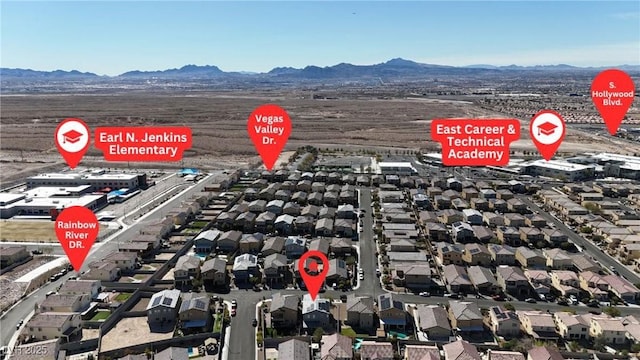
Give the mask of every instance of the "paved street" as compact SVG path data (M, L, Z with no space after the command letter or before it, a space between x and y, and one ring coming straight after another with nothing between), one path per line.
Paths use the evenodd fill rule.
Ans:
M149 224L158 220L162 219L168 210L180 206L181 202L187 199L193 194L202 191L205 185L214 182L216 177L220 176L221 172L214 172L211 176L200 181L182 195L177 196L161 205L150 213L144 220L136 223L131 226L124 229L120 234L110 241L97 244L95 244L83 265L82 271L87 270L89 263L102 259L105 255L117 250L119 243L129 241L139 234L140 229ZM16 329L16 325L20 320L25 318L34 308L35 304L41 302L47 292L55 289L70 277L77 274L73 271L55 282L47 284L24 299L19 304L8 311L0 317L2 324L0 328L0 341L3 346L8 344Z
M528 207L534 211L538 211L539 215L546 219L550 223L554 224L556 228L567 234L570 240L584 249L584 251L602 264L602 266L608 269L614 266L618 272L634 284L640 283L640 276L621 264L610 256L606 254L597 246L590 241L577 234L572 230L568 228L565 224L538 206L526 196L519 196L519 199L523 201Z

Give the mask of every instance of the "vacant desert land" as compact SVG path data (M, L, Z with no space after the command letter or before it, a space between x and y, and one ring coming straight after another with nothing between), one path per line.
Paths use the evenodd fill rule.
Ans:
M36 220L32 221L26 220L2 220L0 223L0 241L23 242L38 242L43 243L54 242L58 242L54 228L54 222L45 220ZM101 231L104 231L104 227L101 225Z
M2 126L0 133L0 165L3 169L0 180L7 182L64 165L55 147L53 134L58 122L67 117L81 117L92 128L99 126L143 126L174 125L191 127L193 135L193 148L185 152L185 159L179 163L144 164L136 163L137 167L166 167L191 166L207 169L235 168L261 162L247 134L246 125L248 116L257 106L267 103L275 103L287 110L292 122L292 130L286 149L292 150L305 145L312 145L322 148L341 148L345 150L437 150L440 146L430 141L430 121L436 118L509 118L509 114L495 114L468 101L418 99L414 98L382 99L364 94L349 94L333 99L313 99L313 91L293 90L253 93L213 92L157 93L129 93L106 95L47 95L3 96L0 111ZM559 152L590 151L619 151L621 144L610 138L595 138L587 132L570 129ZM92 146L81 164L87 166L127 167L132 164L104 163L100 151ZM513 145L512 151L534 150L534 145L528 138L529 119L520 119L522 125L520 141Z

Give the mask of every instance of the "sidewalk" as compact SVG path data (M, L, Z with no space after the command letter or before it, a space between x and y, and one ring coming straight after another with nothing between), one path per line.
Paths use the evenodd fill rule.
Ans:
M228 358L229 346L229 341L231 334L231 327L230 325L225 328L224 337L224 342L222 345L222 353L221 360L227 360ZM225 300L224 302L226 307L228 307L228 309L231 309L231 302Z

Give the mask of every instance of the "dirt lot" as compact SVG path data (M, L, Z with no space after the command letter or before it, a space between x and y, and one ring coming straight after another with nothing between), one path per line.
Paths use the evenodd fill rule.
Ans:
M34 221L20 220L2 220L0 223L0 233L1 241L26 242L58 242L54 228L54 222L45 220ZM101 226L101 231L105 230L105 226Z
M276 103L287 110L292 120L292 131L287 146L288 151L309 144L319 147L340 147L344 149L389 149L398 148L414 150L431 147L429 132L430 120L436 118L467 117L507 117L479 107L467 101L416 99L381 99L365 95L341 99L312 99L313 91L300 91L285 92L241 93L222 92L218 93L148 94L133 93L106 95L49 95L3 96L0 111L2 126L0 133L0 160L3 170L0 179L5 182L53 167L60 167L62 163L54 144L53 134L58 122L67 117L78 117L84 119L92 129L98 126L128 126L183 125L190 126L194 137L192 149L186 152L182 165L207 169L233 168L260 161L246 131L247 117L255 107L267 103ZM609 151L620 148L619 144L593 140L586 136L569 132L562 150ZM105 166L100 152L92 147L83 161L83 165ZM519 141L515 150L525 149L534 150L531 141ZM522 140L528 139L528 119L522 119ZM177 166L166 164L147 164L156 167L163 165ZM112 167L129 165L111 163Z
M173 337L173 331L159 333L154 333L150 332L146 316L144 317L137 317L123 318L106 334L102 338L100 351L103 352L151 342L166 340Z

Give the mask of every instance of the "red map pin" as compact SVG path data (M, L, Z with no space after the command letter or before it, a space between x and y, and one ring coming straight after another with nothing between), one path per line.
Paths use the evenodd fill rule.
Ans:
M284 109L276 105L271 104L267 104L259 107L252 112L248 119L247 128L250 137L262 159L267 171L272 169L287 141L291 131L291 124L289 116Z
M56 147L67 163L70 168L75 168L80 162L82 158L89 148L90 138L90 132L88 127L83 120L75 118L66 118L58 126L55 132L55 139Z
M90 210L81 206L73 206L63 210L57 217L55 221L55 229L56 235L69 260L75 271L79 271L82 267L84 261L89 251L97 238L99 231L99 223L94 213Z
M615 69L610 69L600 72L594 79L591 86L591 97L594 104L604 121L610 134L615 136L621 124L634 99L635 93L635 86L631 77L623 71Z
M316 298L329 270L329 262L326 256L322 252L315 250L305 252L300 258L299 261L298 269L312 300ZM319 268L318 261L309 258L314 258L318 260L322 263L322 268L321 272L318 272ZM307 263L309 263L307 267Z
M544 110L537 113L532 119L530 123L530 136L543 158L548 161L553 157L565 137L566 131L565 123L562 117L557 112L550 110Z

